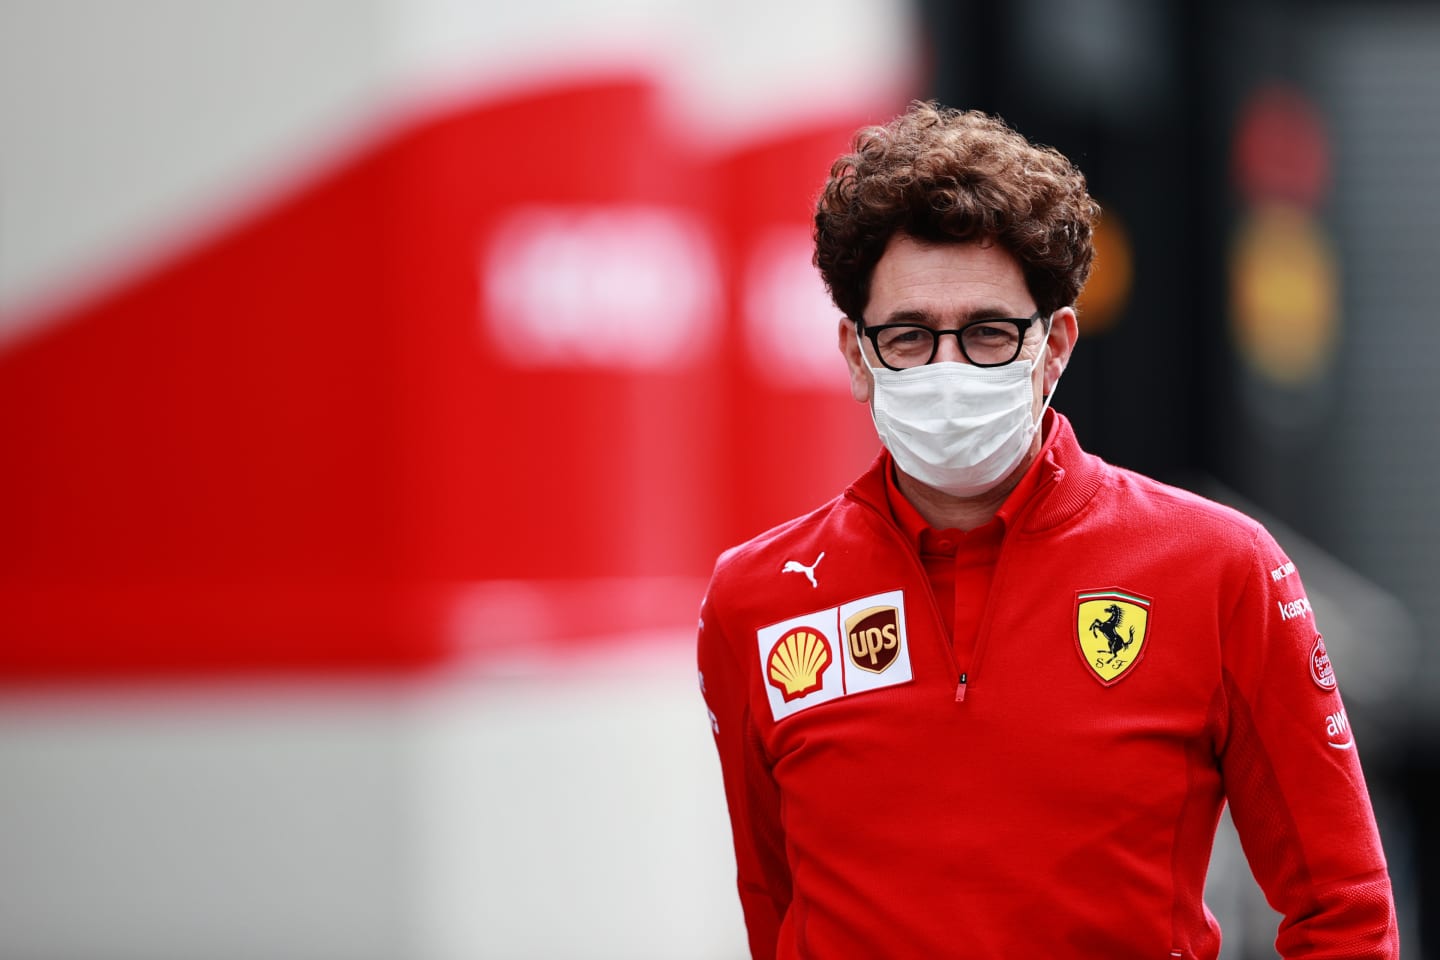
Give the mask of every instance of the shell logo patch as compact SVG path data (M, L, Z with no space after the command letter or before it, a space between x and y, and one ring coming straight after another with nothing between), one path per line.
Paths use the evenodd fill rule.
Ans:
M790 618L756 631L757 648L764 684L773 718L778 721L810 707L862 692L908 682L913 679L906 631L903 591L895 590Z
M833 658L829 644L821 634L812 628L802 626L791 630L782 636L772 650L768 659L767 675L769 682L780 690L786 703L823 688L823 670Z
M1080 656L1091 674L1103 685L1109 686L1133 670L1143 655L1153 600L1130 591L1112 588L1107 590L1081 591L1076 598L1076 637Z

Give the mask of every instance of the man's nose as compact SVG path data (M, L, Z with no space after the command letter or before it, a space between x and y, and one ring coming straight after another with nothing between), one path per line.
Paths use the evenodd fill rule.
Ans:
M968 362L960 349L958 336L956 332L948 331L939 335L934 358L931 362Z

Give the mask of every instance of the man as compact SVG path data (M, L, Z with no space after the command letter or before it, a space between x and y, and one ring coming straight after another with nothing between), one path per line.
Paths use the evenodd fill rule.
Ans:
M701 609L698 665L722 766L751 951L755 958L1126 957L1216 958L1221 933L1201 898L1221 806L1227 801L1254 874L1282 919L1276 945L1283 957L1398 957L1391 886L1359 762L1332 670L1296 569L1261 525L1229 509L1102 462L1081 449L1067 420L1048 406L1078 338L1074 303L1090 271L1095 206L1071 162L984 115L917 103L887 126L860 131L852 153L837 161L816 209L816 262L843 317L838 330L854 399L869 406L884 449L870 470L831 503L723 554Z

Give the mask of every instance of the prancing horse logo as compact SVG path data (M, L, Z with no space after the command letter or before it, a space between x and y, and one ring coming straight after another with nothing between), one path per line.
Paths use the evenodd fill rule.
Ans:
M1075 621L1077 649L1089 672L1103 685L1108 686L1130 672L1143 655L1153 603L1151 599L1125 589L1112 588L1105 590L1080 591L1076 596Z
M1108 615L1106 620L1094 619L1088 627L1092 635L1103 634L1108 643L1109 660L1113 660L1115 656L1132 645L1134 641L1134 626L1130 626L1128 639L1122 638L1118 631L1124 620L1124 613L1122 607L1112 603L1103 609ZM1099 654L1106 650L1098 650Z

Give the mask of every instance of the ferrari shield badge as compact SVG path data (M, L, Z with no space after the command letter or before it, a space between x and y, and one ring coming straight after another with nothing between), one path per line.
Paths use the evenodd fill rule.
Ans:
M1143 654L1152 601L1135 593L1118 589L1079 592L1076 599L1076 635L1081 658L1095 678L1106 687L1132 671Z

